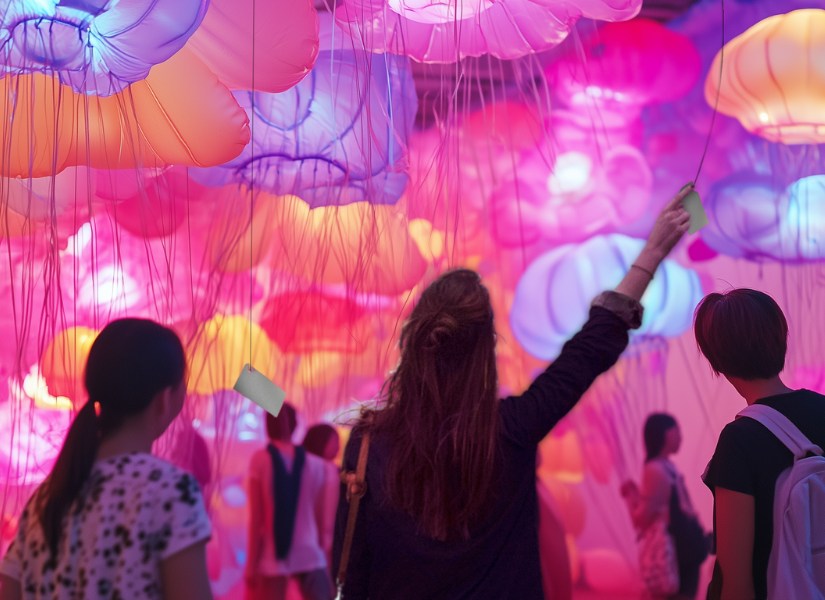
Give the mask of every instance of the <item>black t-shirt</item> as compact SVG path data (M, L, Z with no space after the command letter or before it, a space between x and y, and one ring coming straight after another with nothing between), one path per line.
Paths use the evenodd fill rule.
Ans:
M498 406L501 423L499 442L500 465L489 517L475 527L467 540L443 542L420 535L413 518L388 506L383 487L392 442L385 434L371 437L366 475L367 491L360 504L343 597L353 600L371 599L376 600L459 600L463 599L536 600L543 598L538 545L538 514L535 473L537 445L557 422L569 412L596 377L615 363L628 341L627 326L619 317L604 308L594 307L584 328L566 344L558 358L536 379L524 394L503 399ZM338 569L348 510L345 491L342 486L335 531L334 570ZM357 427L352 433L344 454L344 470L355 471L362 437Z
M773 535L773 512L776 481L780 473L791 466L793 461L793 454L761 424L750 418L740 418L730 423L723 429L704 479L707 486L713 491L718 487L754 496L755 502L755 521L753 563L753 572L756 600L764 600L767 596L767 570ZM803 389L762 399L756 403L769 406L784 414L815 444L825 447L825 396ZM717 565L710 588L717 588L721 583L721 573Z

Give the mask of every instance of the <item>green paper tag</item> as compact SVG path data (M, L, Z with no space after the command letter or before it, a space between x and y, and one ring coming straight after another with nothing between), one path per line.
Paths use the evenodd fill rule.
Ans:
M682 201L684 207L690 216L690 223L688 231L691 234L696 232L708 224L708 219L701 202L699 194L694 190L684 197Z

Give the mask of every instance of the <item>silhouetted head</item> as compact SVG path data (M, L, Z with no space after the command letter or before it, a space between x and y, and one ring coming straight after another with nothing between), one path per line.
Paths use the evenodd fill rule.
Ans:
M647 418L644 425L643 433L646 456L646 462L664 455L669 455L674 453L678 450L681 443L681 436L677 422L674 417L666 413L652 413Z
M723 294L713 293L706 296L696 308L694 323L695 336L702 354L706 357L715 373L746 380L769 379L778 375L784 367L787 348L788 326L784 314L776 302L764 292L740 287Z
M297 425L297 414L295 409L290 403L284 403L277 417L269 413L266 414L266 428L268 439L276 441L290 442L295 429Z
M331 425L324 423L319 423L309 428L304 439L303 446L309 452L330 461L334 460L338 454L340 447L340 437L336 429Z

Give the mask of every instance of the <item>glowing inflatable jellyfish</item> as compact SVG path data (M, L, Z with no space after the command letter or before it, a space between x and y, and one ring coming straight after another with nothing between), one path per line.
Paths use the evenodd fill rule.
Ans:
M342 31L333 32L333 25L328 18L321 21L321 48L315 68L301 83L284 93L236 92L236 98L247 111L253 124L254 134L251 142L238 157L221 166L195 175L200 181L212 185L241 182L255 189L277 194L296 194L314 207L365 201L375 204L390 204L397 201L406 186L406 146L417 109L417 98L408 59L399 56L374 54L353 48Z
M644 245L644 241L616 234L595 237L579 245L568 245L560 247L542 255L529 266L518 283L510 315L511 325L516 338L529 353L544 360L554 360L563 345L586 321L590 303L597 294L618 284ZM697 274L667 259L659 268L656 276L642 299L645 309L642 327L631 334L635 336L677 337L690 326L694 308L703 295Z
M34 178L54 175L69 166L80 165L109 169L157 168L172 165L209 167L238 156L250 139L248 118L230 92L200 60L185 48L171 58L153 68L146 79L132 84L129 89L110 97L82 96L61 85L52 77L39 73L0 78L0 120L3 124L0 175L10 177Z
M609 23L587 36L583 43L583 52L570 53L560 60L553 62L547 71L554 83L553 92L572 106L590 106L634 119L644 106L652 103L672 101L687 93L698 79L700 72L700 56L689 37L670 30L660 23L646 19L636 19L622 23Z
M641 0L578 0L574 1L496 0L344 0L337 8L336 18L350 30L351 35L372 50L406 55L417 61L429 63L452 63L466 57L489 54L502 59L513 59L545 50L558 44L565 39L580 18L615 21L633 18L641 7Z
M3 17L0 27L0 53L3 59L0 68L0 75L40 72L57 75L62 83L69 85L78 93L106 96L116 93L131 83L144 79L152 66L163 62L179 51L204 18L209 0L92 0L81 2L21 0L1 0L0 13Z
M411 289L420 282L427 269L427 264L410 233L407 221L390 206L372 206L362 202L340 207L324 207L311 209L299 197L280 197L280 207L269 227L274 243L271 266L278 271L294 277L311 279L316 284L347 286L365 294L398 295Z
M724 67L721 52L715 58L706 79L705 98L712 107L719 95L718 109L723 113L738 119L746 129L770 141L788 144L819 144L825 142L825 113L821 110L825 98L825 72L821 67L821 58L825 52L825 9L803 9L766 18L726 44L724 51ZM720 67L722 71L721 88L719 80Z
M713 249L726 255L751 260L771 259L791 263L825 260L825 175L809 176L796 181L783 190L768 178L745 174L741 174L722 181L714 187L707 200L706 206L711 223L702 233L702 240Z
M514 178L506 181L491 197L493 235L503 246L514 247L533 244L543 241L564 243L581 240L596 234L619 230L622 225L638 218L648 206L652 176L644 158L637 149L629 146L622 146L605 152L599 157L575 151L560 153L552 167L539 157L534 155L522 160Z
M253 0L211 0L206 17L190 39L188 46L218 77L230 89L269 92L282 92L295 85L308 74L315 62L319 48L318 17L313 0L268 0L264 2Z

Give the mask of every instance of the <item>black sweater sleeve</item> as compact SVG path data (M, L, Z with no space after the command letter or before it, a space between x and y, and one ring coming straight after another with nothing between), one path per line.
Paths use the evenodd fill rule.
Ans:
M574 406L597 377L615 363L628 343L628 323L611 311L598 306L592 306L589 319L578 333L565 344L560 354L552 364L538 376L522 395L509 397L502 400L500 411L505 435L513 442L522 446L537 445L548 433Z

